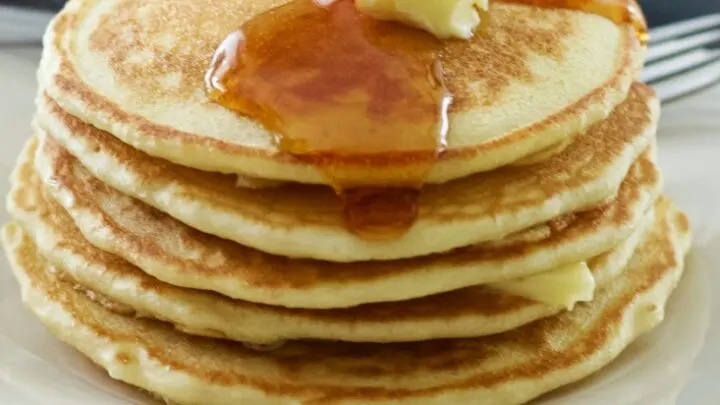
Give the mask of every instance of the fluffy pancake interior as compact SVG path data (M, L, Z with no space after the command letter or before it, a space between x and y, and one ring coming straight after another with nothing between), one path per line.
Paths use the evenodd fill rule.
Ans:
M173 286L152 278L139 269L113 255L92 246L79 231L66 211L43 190L43 185L34 171L32 161L37 141L31 140L21 157L12 179L12 188L8 201L12 215L23 227L41 252L62 274L66 274L93 299L105 305L113 301L112 309L171 321L184 331L191 333L264 343L293 338L316 338L359 341L403 341L453 337L477 336L502 332L558 312L565 303L547 305L488 287L476 286L415 300L383 304L365 305L344 310L295 310L260 305L221 297L217 295ZM621 273L642 236L652 222L652 215L646 215L631 236L608 252L587 261L590 270L600 286L605 285ZM544 231L537 229L528 237L531 241ZM226 319L235 319L240 325L227 324ZM125 215L135 216L131 211L125 210ZM544 274L543 279L553 278Z
M498 241L448 253L405 260L340 264L320 261L292 260L267 254L201 233L146 205L119 192L95 178L71 155L45 139L37 152L35 165L50 193L68 212L91 243L128 260L159 279L178 286L213 290L235 298L256 302L290 307L321 308L346 307L372 302L405 300L474 285L505 281L528 276L601 254L629 236L652 204L659 191L661 180L657 167L645 154L634 164L613 201L585 212L566 215Z
M55 278L41 258L21 248L19 234L7 226L3 233L3 242L23 291L23 300L41 321L56 335L81 351L110 372L111 376L152 391L182 404L230 405L241 401L265 404L281 404L331 398L337 404L352 404L370 400L381 404L458 403L480 401L489 403L520 404L554 388L580 379L600 369L614 358L639 335L648 331L662 320L665 302L682 274L683 258L690 244L688 219L665 199L657 205L659 220L632 259L626 275L599 292L592 303L578 305L576 309L501 335L474 339L460 339L398 344L351 344L324 342L291 342L273 351L257 352L235 344L186 336L158 322L133 319L114 314L95 304L69 284Z
M96 177L125 194L141 200L201 231L273 254L342 262L398 259L449 251L453 249L498 239L566 213L594 206L614 196L633 163L654 138L659 105L651 89L637 83L626 101L617 108L608 119L595 125L560 154L543 163L516 168L504 168L436 186L424 187L419 200L419 216L413 227L400 238L383 242L360 239L345 227L342 205L329 188L294 186L257 190L235 188L236 177L188 169L144 154L70 115L47 97L40 97L37 118L39 126Z

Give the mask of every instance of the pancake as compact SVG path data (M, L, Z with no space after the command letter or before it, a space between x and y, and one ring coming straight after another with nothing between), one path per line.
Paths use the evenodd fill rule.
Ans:
M682 275L684 254L690 246L689 223L665 198L658 206L659 221L634 255L624 275L600 292L592 303L578 305L575 310L542 320L503 334L480 338L385 344L294 341L272 351L253 351L240 344L185 335L160 322L127 317L108 311L50 272L50 266L24 243L16 227L5 227L3 240L22 290L23 301L51 332L89 357L115 378L140 387L179 404L227 405L241 403L266 404L434 404L473 403L513 405L523 403L541 394L585 377L607 365L632 341L661 322L666 301Z
M399 301L449 291L474 285L501 282L534 275L602 254L619 244L633 233L659 193L661 185L660 172L647 154L641 157L634 165L613 201L591 210L562 216L504 239L442 254L393 261L340 263L285 258L268 254L200 232L145 204L121 193L95 178L73 157L46 137L38 151L35 165L49 193L66 209L81 232L95 246L124 258L158 279L177 286L215 291L231 297L264 304L306 308L325 308L348 307L371 302ZM16 191L29 182L26 169L18 171L12 182ZM21 161L30 167L35 146L31 144ZM10 209L15 216L28 209L15 205L11 198Z
M369 304L346 309L324 310L288 309L235 300L216 294L177 287L158 281L138 268L116 256L93 247L82 235L64 209L51 198L43 195L42 185L33 171L30 161L18 167L10 197L13 215L28 235L21 238L23 249L43 256L57 269L91 297L115 311L166 320L187 333L258 343L270 344L287 339L323 339L378 342L422 340L455 337L473 337L503 332L559 312L563 307L547 305L487 287L471 287L425 298L384 304ZM587 261L597 286L602 287L620 276L638 244L653 223L653 215L648 215L631 236L610 251Z
M47 30L39 80L46 90L66 111L112 134L137 149L178 164L203 170L306 183L327 182L315 168L279 151L272 142L274 135L252 120L237 115L209 101L204 91L204 76L214 52L224 38L249 19L288 0L178 0L170 2L71 0ZM642 61L643 50L631 27L583 12L498 3L493 4L493 18L485 33L467 41L447 41L441 53L446 85L454 96L447 142L448 148L426 181L438 183L499 167L562 142L608 115L625 98ZM428 151L393 151L339 160L350 177L377 185L394 181Z
M566 213L589 208L613 197L632 164L654 138L659 107L653 92L647 86L636 84L627 100L614 111L608 119L595 125L560 154L543 163L515 168L504 168L436 186L425 187L420 195L418 221L402 236L394 240L376 241L359 238L347 229L342 212L342 204L329 188L295 185L261 190L237 188L235 177L189 169L144 154L68 114L46 96L40 96L37 118L38 125L80 160L96 177L119 190L179 219L192 227L266 252L289 257L302 257L333 261L386 260L420 256L498 239Z

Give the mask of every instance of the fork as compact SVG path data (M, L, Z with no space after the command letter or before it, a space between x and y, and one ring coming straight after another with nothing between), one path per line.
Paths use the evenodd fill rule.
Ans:
M646 57L646 66L641 75L641 80L651 85L655 88L660 99L664 102L669 102L704 89L720 81L720 13L716 13L659 27L650 30L650 40Z

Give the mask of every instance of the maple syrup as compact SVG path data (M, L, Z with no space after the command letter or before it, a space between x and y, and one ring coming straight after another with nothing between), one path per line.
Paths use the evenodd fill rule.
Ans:
M628 24L633 27L639 40L642 45L646 45L649 40L648 28L646 19L638 3L634 0L503 0L503 2L529 5L537 7L579 10L604 17L618 24Z
M208 92L211 99L243 115L257 119L276 135L275 143L279 149L313 165L320 170L343 199L346 222L349 229L364 238L383 239L398 236L412 225L417 215L417 198L425 177L444 148L447 129L447 111L451 102L450 95L443 85L439 55L442 43L429 33L400 23L379 21L358 12L352 0L339 0L326 7L319 6L311 0L294 0L287 4L257 16L228 37L218 50L206 77ZM348 159L398 154L413 152L413 166L392 182L370 185L359 184L342 163Z
M315 166L326 178L343 200L346 225L356 234L367 239L386 239L402 235L417 218L419 190L427 174L445 148L448 128L447 114L452 98L444 85L440 55L443 43L427 32L395 22L378 21L357 11L352 0L338 0L322 7L311 0L293 0L286 4L256 16L226 38L216 52L206 76L208 95L214 101L238 113L257 120L276 136L274 142L279 149ZM635 28L642 43L647 41L647 27L644 16L635 0L505 0L534 6L577 9L603 16L617 23L629 23ZM415 165L396 180L380 184L360 184L343 163L350 159L354 161L412 151ZM488 26L486 13L482 24Z

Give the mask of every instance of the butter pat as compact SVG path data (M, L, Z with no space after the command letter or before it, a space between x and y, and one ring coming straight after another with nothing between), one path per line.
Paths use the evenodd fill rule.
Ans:
M381 20L388 20L397 21L412 25L425 30L442 39L453 37L467 39L471 37L481 22L481 12L487 12L489 8L488 0L355 0L356 6L360 12Z
M536 275L516 280L491 284L490 287L512 294L517 295L553 306L557 306L572 309L577 302L592 301L596 285L592 273L585 262L579 262Z
M277 188L286 184L286 182L276 180L264 179L237 174L236 179L235 186L238 188L261 189L273 188Z

